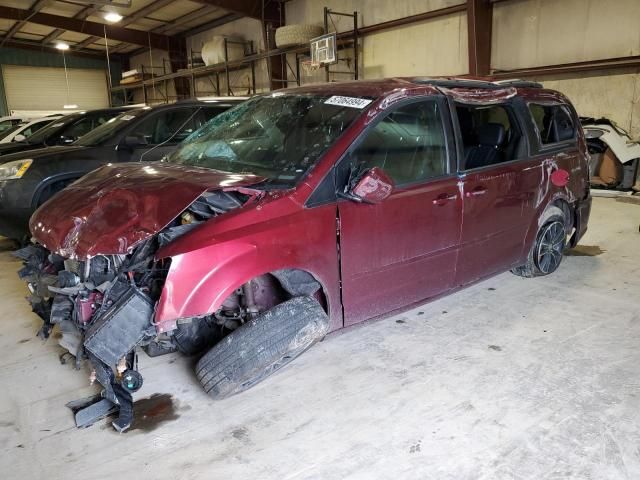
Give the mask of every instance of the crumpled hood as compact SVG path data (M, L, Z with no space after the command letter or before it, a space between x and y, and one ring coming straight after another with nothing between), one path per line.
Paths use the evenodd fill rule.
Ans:
M127 254L137 244L162 230L204 192L220 188L248 186L262 181L263 177L247 174L233 174L214 170L156 162L144 164L136 163L108 164L90 173L61 192L40 207L31 217L30 228L33 237L49 250L67 258L85 259L97 255Z

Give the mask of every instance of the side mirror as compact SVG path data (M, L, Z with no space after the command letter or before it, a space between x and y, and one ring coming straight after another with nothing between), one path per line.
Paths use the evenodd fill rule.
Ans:
M144 146L148 145L147 139L142 135L127 135L123 141L123 145L132 148Z
M60 145L68 145L74 142L77 138L61 135L59 138L58 143Z
M394 188L393 180L379 167L373 167L362 174L360 178L355 181L355 185L349 190L349 197L353 199L364 203L375 204L381 203L385 199L390 196Z
M21 134L17 134L13 139L12 141L17 142L22 142L26 140L26 138L25 136Z

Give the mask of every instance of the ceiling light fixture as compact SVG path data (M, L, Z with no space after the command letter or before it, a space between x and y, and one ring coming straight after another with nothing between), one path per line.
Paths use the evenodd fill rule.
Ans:
M108 22L111 23L116 23L122 20L123 18L124 17L116 12L111 11L104 14L103 18Z
M55 48L62 51L69 50L69 44L62 42L58 42L55 44Z

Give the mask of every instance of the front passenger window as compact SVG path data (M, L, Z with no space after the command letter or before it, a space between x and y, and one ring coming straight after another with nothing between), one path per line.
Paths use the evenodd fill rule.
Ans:
M354 154L357 163L364 169L379 167L392 178L395 184L400 186L440 176L448 173L448 160L445 133L439 105L435 100L410 104L393 111L369 131L365 139L357 148Z
M165 143L178 143L183 140L193 132L196 128L194 110L189 108L179 108L181 109L168 110L152 116L141 123L130 135L144 137L149 145L155 145Z
M64 144L72 143L73 142L93 129L93 119L90 117L84 117L72 125L71 125L63 131L60 137L60 142Z

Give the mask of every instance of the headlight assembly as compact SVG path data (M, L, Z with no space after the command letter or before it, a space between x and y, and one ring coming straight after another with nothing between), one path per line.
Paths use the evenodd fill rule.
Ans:
M31 159L25 159L9 162L4 164L0 164L0 181L6 180L17 179L21 178L24 175L31 165L33 160Z
M595 139L600 138L605 132L606 134L605 130L594 128L584 128L585 138L590 139Z

